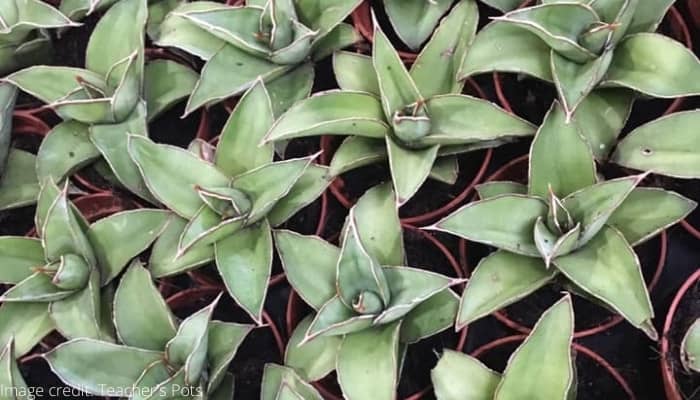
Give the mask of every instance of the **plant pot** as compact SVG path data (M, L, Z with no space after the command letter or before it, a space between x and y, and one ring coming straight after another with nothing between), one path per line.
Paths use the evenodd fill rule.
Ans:
M664 230L659 237L637 247L637 252L650 255L646 257L640 257L649 292L653 291L657 284L666 264L666 260L668 245L668 235ZM551 302L555 302L558 295L557 289L550 293L545 287L537 292L533 296L540 294L541 298L537 299L530 297L537 305L529 307L522 306L523 310L518 309L517 303L509 307L511 311L509 316L508 308L493 313L494 317L508 327L522 334L529 334L535 322L534 319L528 323L517 321L513 315L524 317L526 312L530 309L537 309L541 306L546 306L542 311L550 305L548 297L552 297ZM528 164L528 156L525 155L512 160L491 175L487 180L489 182L503 180L525 182L527 178ZM614 314L610 314L600 321L595 318L591 321L587 321L586 327L577 329L574 335L576 339L599 334L612 328L624 321L624 317ZM460 261L465 271L470 270L465 240L460 240ZM581 314L588 316L599 314L599 308L591 305L591 310ZM588 308L588 303L579 303L575 301L575 305ZM540 312L533 312L539 318Z
M459 188L456 192L448 193L449 188L439 188L431 191L424 187L405 205L402 211L408 207L418 208L424 200L429 199L435 201L435 194L442 194L444 198L436 199L443 202L436 207L432 207L427 211L420 211L415 214L401 217L401 222L413 225L423 225L445 216L462 204L473 191L474 187L481 182L491 162L493 149L478 152L468 153L464 157L473 157L476 153L479 158L479 163L465 172L461 167L460 176L461 184L450 186ZM357 199L368 187L349 187L347 182L358 181L366 183L366 180L358 179L345 179L341 176L336 176L329 186L329 190L336 200L344 207L349 209L353 206ZM321 136L321 148L323 152L320 157L320 162L325 165L329 165L336 148L333 136ZM371 171L364 175L369 175L370 179L377 180L378 176ZM350 171L350 173L362 173L361 169ZM370 181L370 186L374 183L379 183ZM436 182L435 185L445 185ZM431 184L430 180L425 184Z
M583 388L588 388L593 386L590 382L586 382L586 373L601 371L616 383L620 394L631 400L636 400L636 397L629 384L621 374L602 356L590 349L578 343L573 343L572 347L580 357L576 358L579 394L578 399L582 398L580 394ZM502 370L508 358L516 346L520 344L527 337L524 335L516 335L501 338L488 343L470 352L470 355L486 362L487 365L498 370ZM493 354L500 350L502 354L495 354L495 357L486 357ZM620 397L610 397L606 396L605 398L611 398L620 399ZM590 399L598 399L602 397L595 396Z
M677 378L678 371L683 369L679 362L680 356L680 342L683 336L694 320L700 316L700 269L698 269L681 286L674 297L667 314L660 340L660 349L661 355L660 360L662 376L666 395L668 400L682 400L689 399L694 386L700 385L700 376L691 376L685 377L685 381L682 385ZM691 314L686 316L680 315L685 312ZM684 390L684 386L689 388L691 392Z
M408 233L419 235L422 241L427 241L433 247L437 254L440 253L447 263L453 274L460 278L465 277L461 269L458 262L446 246L437 238L429 233L410 225L404 224L402 228ZM301 321L302 316L310 312L310 308L305 305L297 293L292 289L289 294L285 316L287 335L290 337L296 326ZM321 393L326 400L342 400L342 395L338 394L339 389L332 373L330 376L316 382L312 383ZM458 334L455 347L458 351L462 351L466 343L468 329L464 328ZM417 400L421 398L431 390L429 386L416 391L410 395L402 398L405 400ZM455 335L449 328L441 334L443 335ZM410 248L407 248L409 260L412 260ZM411 261L408 265L421 265ZM456 287L457 291L460 292L462 288ZM413 345L419 346L420 342Z

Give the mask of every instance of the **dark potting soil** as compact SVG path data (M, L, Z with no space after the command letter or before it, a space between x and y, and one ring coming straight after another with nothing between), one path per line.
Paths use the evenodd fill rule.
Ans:
M669 360L670 360L678 386L685 399L692 400L700 400L700 374L696 372L690 372L685 370L680 360L680 353L681 343L688 330L695 320L700 318L700 282L696 282L686 293L679 304L674 317L669 336L670 346Z

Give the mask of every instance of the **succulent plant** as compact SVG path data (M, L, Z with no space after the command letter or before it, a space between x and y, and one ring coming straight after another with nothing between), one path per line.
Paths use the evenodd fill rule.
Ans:
M381 400L394 398L403 353L408 345L444 330L452 324L456 310L456 297L449 287L462 281L425 270L406 266L402 231L395 205L395 196L387 183L368 190L350 211L341 235L342 247L338 248L315 236L305 236L286 230L275 231L275 241L288 281L297 292L317 313L313 318L309 317L300 323L290 339L285 362L299 371L302 378L316 381L335 369L345 398L350 400L371 398Z
M334 70L338 81L343 90L322 92L297 103L277 120L265 139L268 142L323 134L350 135L335 153L330 169L333 176L358 167L388 159L399 206L414 196L440 158L476 149L495 146L516 137L532 135L535 129L531 124L502 110L490 102L461 94L462 84L455 81L455 71L475 29L477 17L476 5L471 1L462 1L452 10L408 72L383 32L375 24L374 43L372 58L350 53L335 53L334 58ZM445 160L456 168L456 157ZM459 36L454 35L455 31L462 32Z
M253 85L258 77L262 77L268 84L276 114L281 113L296 100L306 97L311 89L314 75L312 63L359 40L357 34L351 26L342 22L360 2L360 0L334 0L329 2L317 0L294 1L290 0L248 0L246 7L228 6L208 1L198 1L183 4L171 11L154 31L155 43L160 46L177 48L200 57L206 61L199 80L188 102L186 113L208 104L242 93Z
M273 162L274 150L271 145L257 146L273 122L273 115L269 97L262 81L258 82L242 97L228 119L215 149L206 142L194 141L189 150L155 143L143 136L131 135L129 139L129 153L142 173L145 183L156 198L176 214L171 219L164 233L157 241L151 256L150 267L156 278L184 272L215 259L218 270L231 295L259 323L272 265L273 247L270 227L282 224L299 210L312 202L324 191L328 184L326 168L312 163L316 155L277 162Z
M89 338L74 339L58 346L44 355L56 375L66 384L94 395L113 397L128 397L132 399L200 399L229 400L233 398L234 377L227 370L240 344L253 327L248 325L212 320L212 314L219 299L178 323L153 283L148 271L135 261L124 274L114 297L114 322L121 345Z
M0 275L0 282L13 285L0 296L0 301L4 303L0 308L0 339L4 344L12 337L16 338L16 350L19 355L26 353L46 334L55 328L66 338L86 337L113 340L109 311L100 299L108 299L112 292L111 282L132 259L148 247L161 232L169 214L163 210L142 209L118 213L89 225L67 197L67 185L60 189L50 181L41 188L35 218L38 238L7 236L0 237L0 258L4 266Z
M683 179L700 178L700 133L697 128L700 118L700 110L693 110L676 113L654 120L635 129L619 142L611 161L626 167L641 170L648 170L654 173Z
M693 371L700 374L700 318L695 320L682 340L681 349L681 360L683 365L687 371Z
M72 21L58 10L40 0L5 0L0 7L0 76L25 66L47 61L52 50L51 41L47 29L77 26Z
M652 97L670 98L700 94L700 62L690 49L668 37L654 33L673 0L646 1L639 0L565 1L542 1L531 7L508 11L518 6L518 1L486 1L508 12L497 18L477 35L459 71L459 77L463 79L474 74L495 71L519 73L554 83L561 103L568 118L576 112L584 134L588 140L596 157L603 159L609 154L630 112L635 92Z
M36 65L9 75L4 80L46 103L65 121L53 128L41 145L35 161L38 181L42 182L49 177L59 181L77 170L102 158L102 170L111 171L106 178L153 203L157 203L146 188L136 167L130 159L126 150L127 133L147 135L147 122L179 100L187 96L196 81L196 73L174 62L162 60L144 64L144 31L147 17L146 0L122 0L109 9L100 20L91 35L86 52L86 69L58 66ZM28 167L31 162L28 154L9 166L24 173L24 181L32 181ZM0 203L5 208L32 203L31 192L20 201ZM0 198L7 191L17 191L16 185L1 185ZM144 86L144 75L150 79Z
M511 182L494 182L478 188L482 200L467 205L429 228L446 232L500 249L480 262L465 289L457 322L462 326L521 299L558 277L563 277L571 289L602 302L652 338L657 336L652 323L653 311L640 269L639 261L632 248L682 219L696 207L696 203L673 192L652 188L636 188L646 174L599 182L593 156L575 121L567 122L564 109L555 102L537 133L530 150L529 182L527 186Z
M419 50L420 46L430 37L437 25L443 15L447 13L454 2L450 0L382 0L383 7L392 26L397 35L411 50L415 51Z
M316 389L301 378L294 369L279 365L270 363L265 365L262 383L260 400L323 400L323 398Z
M570 296L567 295L544 313L524 342L512 354L502 375L493 371L476 359L463 353L447 350L441 357L437 365L431 372L431 376L437 400L471 400L492 399L496 400L525 399L539 400L566 399L572 400L576 398L577 386L576 371L571 347L573 336L574 316Z

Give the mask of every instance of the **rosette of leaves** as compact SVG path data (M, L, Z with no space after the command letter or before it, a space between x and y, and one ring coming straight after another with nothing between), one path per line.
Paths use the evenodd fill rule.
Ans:
M233 400L234 378L227 369L241 343L253 326L212 320L212 314L219 299L181 321L177 321L151 280L149 272L138 262L134 262L122 277L114 298L114 321L120 344L86 338L79 338L63 343L44 355L54 373L66 384L96 396L127 397L133 399L198 399Z
M292 368L270 363L264 366L260 400L323 400L323 398L317 390L298 375L299 374Z
M0 340L5 344L10 337L15 337L17 355L23 355L38 343L46 334L55 329L66 338L86 337L113 340L110 305L113 289L111 283L131 259L149 247L165 226L169 214L163 210L143 209L120 212L90 225L67 198L67 185L60 189L50 181L41 188L35 218L38 238L9 236L0 236L0 259L4 267L0 273L0 283L13 285L0 296Z
M574 316L570 296L567 295L546 311L528 336L509 358L504 372L501 374L490 369L475 358L459 352L449 350L443 353L437 365L431 372L431 376L437 400L507 400L526 399L539 400L566 399L575 400L577 392L577 382L573 351L571 348L574 331Z
M297 370L303 379L313 381L320 379L335 370L346 399L394 399L404 354L408 345L435 334L452 325L457 305L456 295L448 288L462 281L426 270L406 266L402 231L395 203L395 197L389 184L383 184L367 191L350 211L341 236L342 246L338 248L315 236L305 236L286 230L275 231L276 245L288 280L300 297L314 309L315 315L308 316L296 328L290 339L285 357L285 364Z
M529 181L527 186L512 182L492 182L477 188L482 200L467 205L427 229L445 231L498 249L479 263L465 289L457 322L458 326L463 326L521 299L553 280L560 279L569 290L603 304L616 312L654 339L657 335L651 322L654 314L640 269L639 260L632 248L682 219L696 207L696 203L676 193L655 188L637 187L646 174L599 182L593 156L575 121L567 122L564 109L555 102L536 135L530 150Z
M700 110L691 110L672 114L660 118L638 127L631 132L619 142L613 155L611 161L628 168L653 171L653 173L681 179L700 179L700 133L697 128L700 123Z
M342 22L360 2L360 0L334 0L329 2L317 0L294 1L290 0L248 0L246 7L228 6L208 1L199 1L182 4L167 15L155 33L157 45L174 47L195 55L206 61L199 80L188 102L186 114L200 107L241 93L251 87L259 76L268 84L276 114L283 112L295 101L307 96L313 83L313 63L359 40L358 35L350 25Z
M476 6L471 0L459 2L445 19L409 71L405 67L384 33L375 24L374 43L371 57L348 53L335 53L334 58L334 70L341 89L318 93L297 103L278 119L265 138L267 142L317 135L349 135L336 152L331 163L331 172L334 176L352 169L388 159L398 204L402 205L414 195L432 172L437 179L454 183L457 176L457 159L453 155L471 150L495 146L516 137L532 135L535 129L530 123L508 113L487 101L460 94L463 84L455 81L456 68L474 33L478 18Z
M523 74L554 83L560 101L569 119L575 112L596 157L603 160L609 155L627 119L636 93L650 97L671 98L700 94L700 63L692 51L673 39L654 32L674 0L612 0L542 1L533 6L511 11L519 2L487 0L508 13L497 18L479 33L465 58L459 73L461 79L480 73L496 71Z
M681 344L681 360L682 364L687 371L692 372L700 373L700 318L693 323L684 337Z
M129 153L142 173L145 183L156 198L174 213L164 233L158 240L151 255L150 267L155 277L159 277L182 273L207 263L215 258L218 270L230 294L251 316L259 323L272 264L273 249L271 227L280 225L301 209L315 200L328 187L327 168L312 163L316 155L274 162L274 150L271 145L257 146L274 119L269 97L263 83L259 80L240 100L227 121L216 148L203 141L194 141L189 150L152 142L144 136L132 135L129 140Z
M53 128L41 145L35 161L36 167L24 168L24 174L35 169L39 183L50 177L57 181L88 165L94 165L98 172L115 185L124 187L145 200L157 203L146 188L136 167L130 159L126 150L127 133L147 136L147 122L179 100L186 97L196 81L196 73L190 69L171 61L159 60L144 65L144 32L147 16L147 0L122 0L109 9L97 24L87 45L85 69L59 66L36 65L9 75L5 80L44 102L64 121ZM3 185L0 191L3 195L15 188ZM29 160L21 159L21 166L29 166ZM27 196L25 204L33 199ZM149 80L144 86L144 77Z
M47 29L77 26L69 18L53 7L39 0L5 0L0 6L0 76L31 64L48 61L52 51L51 40Z

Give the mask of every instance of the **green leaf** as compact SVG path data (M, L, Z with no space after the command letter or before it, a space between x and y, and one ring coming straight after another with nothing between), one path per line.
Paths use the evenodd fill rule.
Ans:
M527 186L521 183L509 181L493 181L491 182L487 182L476 186L476 190L481 200L483 200L507 194L518 194L527 195Z
M161 277L170 276L188 271L204 264L208 263L214 259L214 245L195 247L178 256L178 245L183 232L187 225L188 221L174 214L170 217L163 231L155 242L149 260L149 268L153 276L157 278Z
M263 220L260 224L254 225L241 230L215 244L216 266L230 294L236 301L256 322L260 322L272 266L273 250L272 236L268 222Z
M119 72L112 69L114 65L131 56L136 50L138 59L137 62L136 75L140 83L143 72L143 54L145 26L148 14L146 0L120 0L102 16L90 37L86 52L86 68L104 77L109 77L109 84L115 87L120 77Z
M547 199L550 188L557 196L562 197L595 183L597 179L595 161L588 145L580 134L578 127L573 121L567 121L564 109L556 102L550 109L536 135L530 150L529 194Z
M550 47L536 35L517 26L501 21L494 21L479 31L464 58L458 73L458 79L462 80L473 75L495 71L502 72L523 73L547 81L552 81L550 62Z
M429 175L429 178L450 185L454 185L458 179L459 171L459 165L457 156L453 155L437 158Z
M429 228L447 232L469 240L493 246L516 253L532 257L539 257L539 253L536 248L532 236L532 230L537 217L545 215L547 211L547 205L541 200L520 195L505 195L468 204Z
M343 140L343 141L334 154L330 164L329 176L337 176L353 169L368 165L387 159L387 149L384 140L380 140L356 136L350 136Z
M139 168L146 184L155 197L173 211L186 218L192 218L203 204L195 189L196 186L207 187L221 187L228 186L229 179L214 166L183 149L168 145L154 143L146 137L130 135L128 139L128 147L130 155ZM172 171L181 171L174 175Z
M13 127L13 113L16 101L17 93L16 87L8 83L0 83L0 177L2 177L6 169L6 165L10 150L11 135ZM6 73L0 70L1 75L2 74Z
M498 251L482 259L472 274L465 288L457 320L457 326L462 327L468 324L518 301L526 297L552 280L557 271L546 269L544 263L541 259L522 256L504 251Z
M63 299L52 302L49 307L49 312L56 326L57 331L63 336L69 339L86 338L108 340L101 326L101 304L99 274L96 270L92 270L87 285L82 289Z
M372 314L376 312L368 310L359 310L363 304L357 303L366 292L372 293L380 298L383 303L380 307L388 305L391 298L390 288L378 260L375 255L370 254L362 241L355 216L358 209L354 208L350 211L346 228L343 233L343 239L340 254L337 265L337 281L336 285L339 297L349 309L357 308L360 314Z
M37 155L36 164L37 176L40 181L43 181L50 176L55 182L59 182L64 178L98 158L100 153L90 140L88 126L76 121L66 121L55 126L41 143Z
M636 246L683 219L696 208L697 203L676 193L656 188L635 188L612 214L608 219L607 224L619 230L631 246Z
M626 37L616 48L608 73L601 85L628 88L654 97L669 98L690 96L700 94L700 62L693 52L680 43L660 34L642 33Z
M134 261L122 278L115 294L114 303L114 321L120 341L126 345L149 350L162 351L166 345L176 334L176 327L175 318L152 281L150 274L140 263Z
M457 80L457 73L470 44L473 40L475 35L479 16L476 2L472 0L465 0L459 2L442 21L433 34L431 39L420 53L410 69L410 74L422 96L426 98L441 94L454 93L461 93L464 83ZM420 7L427 7L432 10L437 5L419 0L409 2L413 8L415 3L421 3ZM395 7L400 1L394 0L390 3Z
M464 95L452 94L454 95L438 95L427 100L426 105L431 121L431 133L420 141L427 145L439 144L446 145L468 144L479 141L484 141L508 137L530 136L535 133L534 125L500 108L488 101Z
M163 230L170 214L164 210L146 209L141 209L121 212L102 219L91 225L87 234L98 261L101 274L101 281L103 285L108 283L120 273L130 260L148 248Z
M378 400L391 400L395 398L395 393L398 382L398 352L400 323L386 325L345 336L338 354L337 369L338 381L346 399L351 400L371 399Z
M9 400L22 400L33 397L28 393L34 393L27 386L22 376L17 364L15 350L14 338L10 338L10 340L2 343L7 343L0 353L0 384L6 392L2 396Z
M199 211L188 223L181 235L178 245L178 258L187 253L192 248L212 245L216 242L234 234L242 228L246 222L244 216L235 217L222 220L222 217L207 206L202 206Z
M0 301L5 302L47 302L54 301L65 298L71 295L71 291L62 289L56 286L52 282L52 278L43 272L36 272L31 275L6 291L0 297Z
M386 139L387 151L394 189L396 193L397 197L396 203L397 207L401 206L411 199L420 188L427 178L437 157L439 146L437 145L422 149L411 149L405 148L391 137L387 135Z
M320 61L331 55L337 51L362 41L362 37L351 24L345 23L339 23L328 35L316 40L313 44L313 48L312 61Z
M583 245L593 238L603 227L613 213L623 202L644 176L633 176L602 182L592 186L587 187L570 195L563 200L564 208L569 211L574 221L581 223L581 232L578 244Z
M445 350L437 364L431 371L431 378L437 400L492 400L501 378L500 374L488 368L478 360L465 354L451 350Z
M618 137L629 117L634 99L634 93L626 89L596 89L583 99L576 111L574 122L579 125L580 131L588 143L594 156L599 160L605 160L615 145Z
M574 328L574 316L570 296L567 295L545 312L523 343L511 356L493 398L499 400L520 399L524 398L544 400L566 398L569 388L575 380L571 347Z
M0 306L0 343L7 343L13 338L17 358L23 356L36 346L44 337L54 330L54 325L48 313L48 305L45 303L5 303Z
M335 369L338 350L342 341L342 336L321 336L302 344L302 342L313 318L310 314L298 324L291 336L287 345L285 353L284 363L297 371L302 379L309 381L316 381L321 379L327 375Z
M35 170L36 156L31 153L22 150L11 148L8 157L4 172L0 178L0 210L5 210L33 204L37 201L40 189Z
M700 318L698 318L691 326L681 342L681 360L687 371L691 371L700 372Z
M346 19L355 8L360 4L360 0L333 0L329 1L309 0L300 0L296 5L296 11L300 21L311 29L318 32L317 41L319 41L334 30L342 21Z
M578 43L579 37L589 29L594 24L599 21L597 14L591 7L583 3L572 3L554 2L515 10L494 19L515 25L536 35L552 49L563 56L575 62L582 63L597 58L594 54Z
M209 326L212 314L219 300L219 295L210 305L194 313L181 322L176 334L167 344L165 348L165 356L170 365L180 366L184 369L185 373L184 381L188 384L198 383L201 375L206 366L207 349L208 345Z
M254 85L256 80L260 78L266 81L274 79L289 71L290 67L276 64L248 53L233 46L227 45L220 48L212 58L208 60L201 72L200 78L195 87L193 92L188 101L185 114L188 114L205 105L215 103L224 99L241 93Z
M419 304L408 313L402 319L400 338L401 343L411 344L434 335L452 326L456 317L459 305L459 298L451 289L446 289L441 291Z
M249 332L253 329L253 325L246 325L242 324L217 321L212 321L209 325L208 344L207 357L209 365L209 380L207 392L211 393L216 387L226 383L226 372L239 347Z
M82 256L89 265L96 266L96 259L90 243L77 218L70 203L67 198L67 185L65 185L53 201L48 211L42 231L42 243L47 261L52 262L58 261L62 255L70 253ZM54 183L48 182L48 186Z
M179 63L169 60L158 59L160 60L154 60L146 64L144 72L144 96L147 106L148 121L152 121L175 104L184 99L191 93L198 79L199 75L192 69ZM165 2L155 3L160 4Z
M325 303L336 294L336 267L341 251L336 247L315 236L304 236L288 230L276 230L274 234L276 247L289 283L305 302L316 310L320 309ZM314 257L307 256L312 253Z
M226 400L233 399L235 391L235 379L233 374L227 372L223 376L222 380L216 389L212 391L208 394L208 398L212 400Z
M390 41L382 31L378 23L374 23L374 44L372 48L372 59L381 95L382 109L387 120L393 118L395 112L423 99L417 87Z
M116 177L118 181L132 192L148 202L155 204L159 203L150 192L145 183L141 173L135 162L130 156L128 150L128 140L129 134L147 137L146 112L145 104L141 103L136 106L131 116L121 123L113 124L94 125L90 126L90 137L93 143L102 154L109 166L111 171Z
M396 266L398 267L384 267L383 272L388 282L391 294L391 301L387 306L374 320L374 324L383 324L392 322L401 318L407 314L421 303L426 300L460 281L459 279L452 278L425 270L415 268Z
M345 305L338 295L327 301L318 311L306 332L304 339L302 343L308 342L320 336L330 336L343 335L368 329L372 324L373 315L368 314L362 315L358 315L350 308Z
M396 266L405 264L405 255L401 225L396 207L396 198L391 186L387 183L370 188L357 202L353 210L354 221L357 227L357 233L361 242L368 254L376 259L380 265L389 265Z
M347 135L382 138L388 133L389 127L385 121L380 102L374 95L362 92L342 91L329 91L317 93L307 99L299 102L293 106L277 120L265 137L265 142L283 140L324 134Z
M162 358L163 353L145 350L84 338L80 338L61 344L44 355L52 370L64 383L92 394L100 396L108 396L111 388L120 387L129 388L135 383L144 369Z
M7 284L16 284L32 275L34 272L33 268L42 266L45 263L41 241L33 238L9 236L0 236L0 265L2 265L0 272L0 282Z
M655 120L637 128L620 141L611 160L616 163L626 167L642 170L648 170L665 175L680 178L700 178L700 152L697 145L700 134L694 128L700 120L700 111L695 110L676 113Z
M656 1L639 1L636 8L633 20L627 32L630 34L640 32L653 32L655 31L665 15L674 2L674 0L660 0Z
M216 151L216 166L223 172L229 176L235 176L269 163L273 161L274 149L270 144L259 147L259 144L272 125L274 117L269 96L262 81L258 80L241 98L228 119L222 131Z
M326 189L330 183L330 180L327 167L311 163L306 169L296 182L289 192L277 202L273 208L268 213L267 218L272 226L278 226L285 222L299 211L317 199Z
M587 293L607 304L628 320L631 324L645 332L652 340L656 340L657 334L651 322L654 313L640 268L639 260L620 232L611 227L605 226L588 244L577 251L566 256L560 257L553 261L555 265L564 275Z
M423 42L430 36L441 17L448 11L451 5L451 0L439 0L432 2L428 2L421 0L385 0L384 7L388 17L399 38L413 50L418 50Z
M310 95L312 89L315 73L312 63L304 63L279 77L266 84L269 94L272 106L274 116L278 117L288 110L296 102L306 98Z
M94 72L78 68L62 67L40 65L30 67L14 73L4 78L7 81L13 84L23 91L35 97L48 104L52 104L64 99L68 96L73 94L84 93L82 83L86 84L102 91L106 90L106 83L104 77ZM76 100L81 97L76 98L71 96L71 100ZM88 98L84 95L83 99Z
M280 387L284 384L297 393L301 395L303 400L324 400L316 389L308 383L302 380L293 369L275 364L269 363L264 367L260 400L277 400Z
M228 8L226 5L212 1L197 1L195 2L182 4L172 12L168 13L159 28L158 37L154 39L154 44L161 47L174 47L196 56L204 60L209 60L225 45L225 41L218 38L203 30L182 15L188 12L194 11L211 10L223 8Z
M338 51L333 54L333 71L339 87L344 90L366 92L379 97L380 93L375 70L372 62L372 58L362 54L346 51Z
M577 63L562 56L552 50L551 55L551 64L552 72L559 99L561 101L567 115L567 120L573 114L581 103L598 84L605 74L612 60L613 51L605 51L600 57L582 64Z
M522 0L482 0L482 2L504 13L515 9L522 4Z

